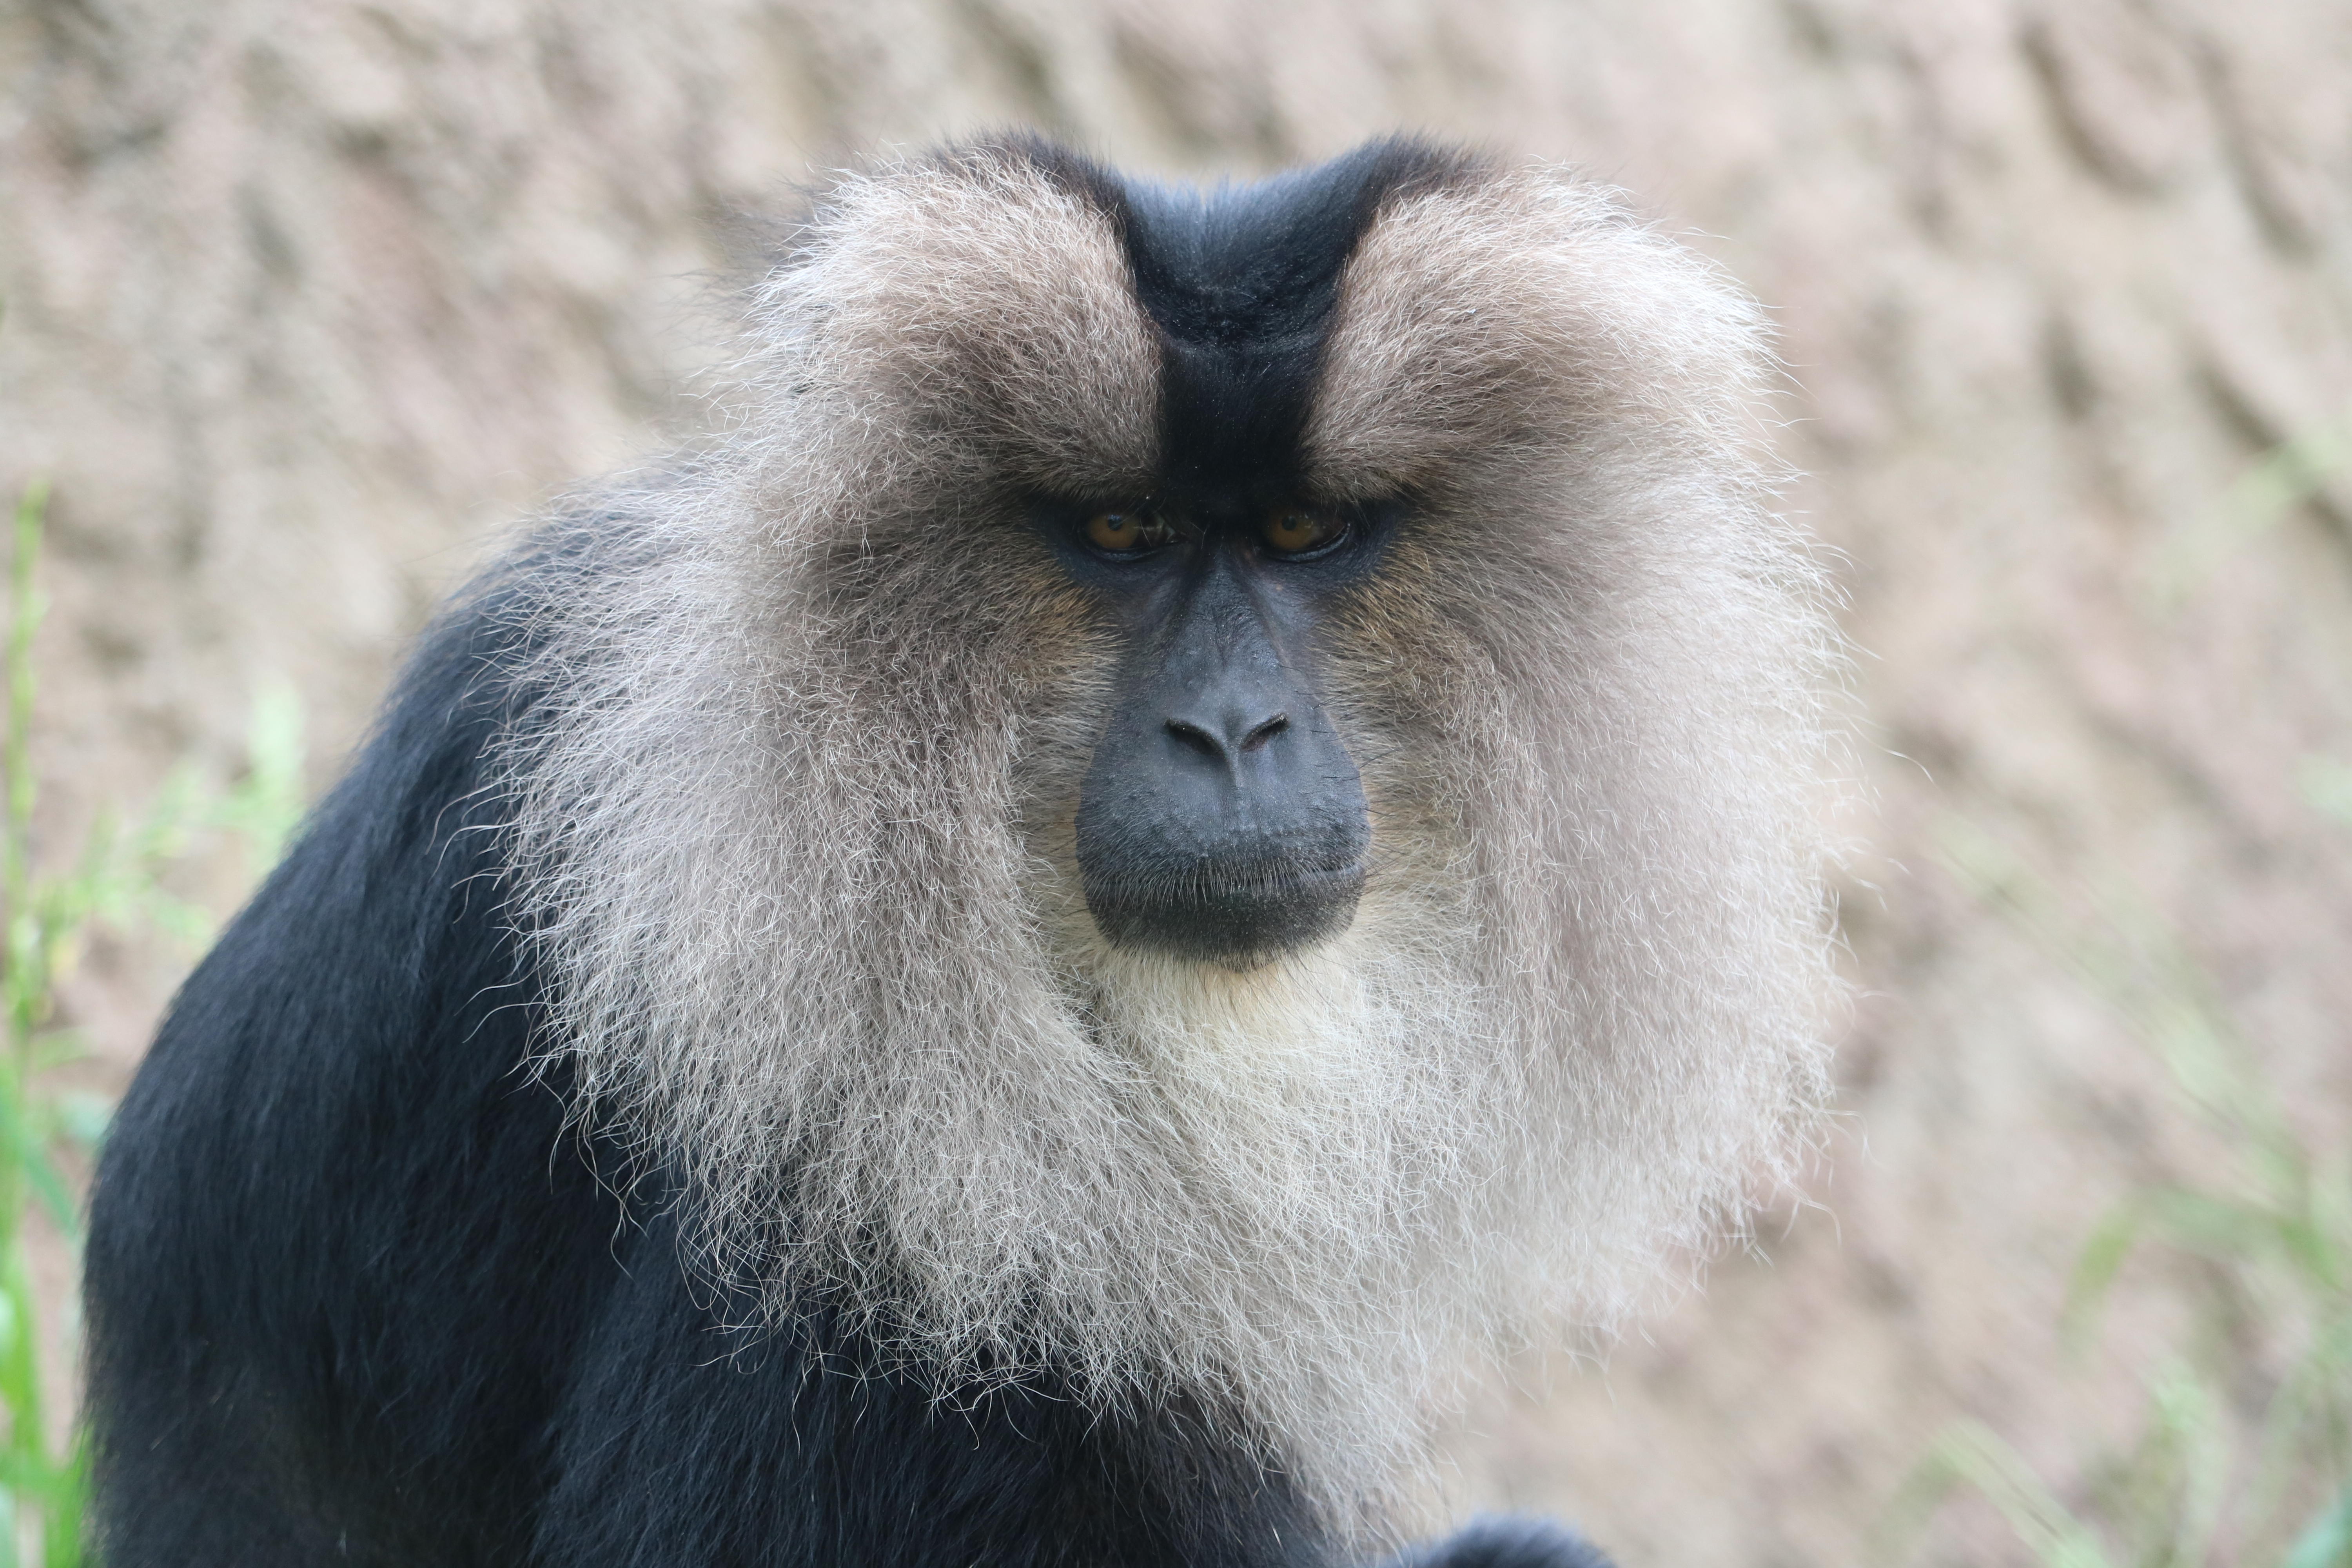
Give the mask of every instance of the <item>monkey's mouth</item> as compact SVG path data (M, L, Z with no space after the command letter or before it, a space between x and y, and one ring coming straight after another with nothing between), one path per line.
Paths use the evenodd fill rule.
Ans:
M1282 860L1241 864L1204 862L1155 876L1084 876L1084 889L1089 911L1105 939L1117 946L1154 951L1195 961L1249 967L1337 936L1351 925L1365 883L1366 867L1360 858L1334 866Z

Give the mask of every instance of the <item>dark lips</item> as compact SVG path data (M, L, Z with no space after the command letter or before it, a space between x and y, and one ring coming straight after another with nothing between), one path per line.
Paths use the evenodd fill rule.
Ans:
M1366 879L1361 860L1336 867L1302 866L1284 861L1234 867L1205 866L1165 878L1087 878L1084 889L1090 912L1105 937L1117 946L1156 950L1195 960L1246 964L1265 962L1285 952L1339 935L1351 923Z

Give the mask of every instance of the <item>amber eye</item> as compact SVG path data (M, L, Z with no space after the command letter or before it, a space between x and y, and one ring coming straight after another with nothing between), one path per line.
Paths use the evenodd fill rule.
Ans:
M1277 555L1300 555L1315 553L1337 542L1347 531L1346 521L1331 513L1298 509L1282 509L1268 514L1261 524L1261 537L1267 547Z
M1098 551L1117 554L1137 553L1157 549L1175 541L1175 531L1162 520L1150 511L1121 512L1108 511L1094 514L1086 524L1087 542Z

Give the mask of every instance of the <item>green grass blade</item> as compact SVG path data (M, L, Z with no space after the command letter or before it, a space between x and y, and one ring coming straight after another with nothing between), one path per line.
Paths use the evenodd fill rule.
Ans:
M2352 1485L2348 1487L2315 1519L2296 1541L2280 1568L2346 1568L2352 1563Z

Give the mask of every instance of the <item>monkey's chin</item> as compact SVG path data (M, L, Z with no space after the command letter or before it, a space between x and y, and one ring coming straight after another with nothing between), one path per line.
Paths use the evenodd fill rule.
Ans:
M1098 931L1113 947L1152 952L1238 971L1254 969L1342 935L1353 923L1365 882L1365 868L1360 862L1336 868L1301 867L1282 863L1193 872L1164 881L1086 879L1087 905Z

